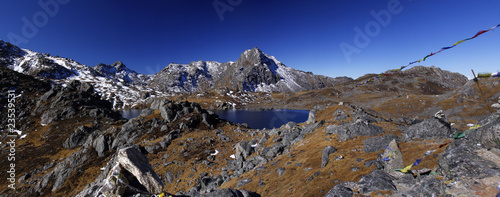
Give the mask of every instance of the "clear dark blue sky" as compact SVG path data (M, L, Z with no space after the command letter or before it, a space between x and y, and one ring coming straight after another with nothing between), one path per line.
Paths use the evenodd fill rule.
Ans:
M463 39L471 37L478 31L500 24L500 1L489 0L481 1L459 0L343 0L305 1L271 0L153 0L149 1L111 0L88 0L84 1L68 0L5 0L0 2L0 39L10 42L13 34L24 38L24 43L18 43L20 47L70 58L87 65L92 66L102 62L108 64L121 60L129 67L141 73L150 74L157 72L169 63L186 63L199 60L210 60L222 62L235 61L244 50L257 46L266 53L274 56L288 66L321 75L358 77L366 73L379 73L402 66ZM420 65L429 66L433 65L469 76L471 67L479 72L500 72L500 28L429 58ZM370 14L372 10L378 13L389 12L392 18L382 25ZM364 33L369 33L369 42L355 42L357 26ZM356 52L346 56L340 47L341 43L356 47ZM49 11L45 11L37 2L57 2L58 9L54 11L54 6L49 6ZM27 23L33 23L38 32L24 28ZM218 9L229 9L222 13L217 12L214 1ZM390 5L399 3L391 12ZM366 31L367 25L372 27Z

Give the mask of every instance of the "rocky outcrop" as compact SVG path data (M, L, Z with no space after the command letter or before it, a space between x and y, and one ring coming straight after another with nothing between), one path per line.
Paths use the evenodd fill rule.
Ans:
M381 162L383 166L383 170L387 173L391 175L397 176L401 174L400 173L395 171L395 169L400 169L404 167L403 158L403 156L401 152L395 139L393 139L389 144L382 155L381 154L381 159L379 156L379 162Z
M357 121L355 122L342 125L336 127L336 132L338 136L339 141L343 141L346 140L363 135L374 136L385 132L383 130L381 127L365 122Z
M121 115L117 112L113 111L111 103L108 101L101 100L94 92L92 85L86 83L82 83L78 81L71 81L71 82L62 86L54 86L37 100L37 104L31 115L36 115L41 114L41 124L49 124L58 120L74 118L75 116L82 117L87 116L97 118L109 118L113 120L121 119Z
M491 107L496 108L497 108L497 112L500 113L500 96L498 99L498 102L491 105Z
M3 114L8 114L7 110L8 106L8 100L13 98L8 97L8 92L14 90L16 96L15 100L16 122L30 122L33 120L27 120L34 118L30 115L36 104L36 100L33 95L42 95L51 88L49 83L47 82L36 79L34 77L17 72L0 65L0 112ZM7 120L9 116L5 115L0 117L0 125L8 125ZM17 124L17 129L24 130L28 129L29 124ZM0 46L2 43L0 39ZM0 57L1 60L1 54Z
M426 139L447 138L451 138L453 134L456 130L452 128L448 119L442 113L438 112L436 115L422 122L413 125L404 131L404 139Z
M363 151L366 153L376 152L384 149L391 141L395 140L399 140L397 135L385 135L383 136L377 137L373 137L368 139L363 142Z
M339 184L335 186L324 196L327 197L348 197L353 196L353 191L349 188L343 186Z
M337 149L336 149L332 146L328 146L324 148L322 152L322 162L321 167L324 168L329 162L329 155L337 151Z
M127 196L137 194L145 194L149 195L162 193L163 183L149 163L147 157L140 152L137 148L132 146L119 150L107 165L105 169L96 181L88 186L76 196L86 197L95 196L102 194L106 196Z
M149 162L146 156L141 153L137 148L133 147L127 147L129 148L120 149L117 155L119 166L125 170L133 175L139 182L149 193L156 194L161 193L163 185L163 183L158 176L154 171Z
M21 57L25 55L25 52L20 48L8 42L4 42L3 40L0 40L0 67L2 67L7 66L12 64L14 59L17 58Z
M497 165L498 161L495 162L495 158L499 160L498 156L494 156L493 152L500 153L499 149L500 149L500 113L495 113L479 121L478 124L482 127L475 129L470 129L465 133L465 137L454 140L446 149L441 157L438 161L440 174L446 177L447 180L457 179L461 177L467 177L473 179L483 179L487 177L498 177L500 170L500 166Z

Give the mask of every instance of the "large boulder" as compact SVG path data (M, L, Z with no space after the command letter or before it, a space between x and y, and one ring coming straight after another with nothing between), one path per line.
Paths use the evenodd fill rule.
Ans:
M397 189L393 181L396 179L387 173L381 170L375 170L371 172L373 173L363 177L358 183L359 187L361 188L361 192L365 193L377 191L396 191Z
M417 124L414 124L404 131L404 139L426 139L447 138L451 138L455 130L451 128L451 125L448 119L438 112L435 116Z
M500 167L499 163L500 159L500 149L500 113L495 113L486 117L478 122L479 128L466 130L464 137L456 139L447 146L438 161L439 166L437 170L440 175L444 176L444 180L455 180L457 183L453 185L451 189L456 189L472 193L478 190L477 188L486 188L492 186L489 180L500 180ZM461 188L457 186L462 185Z
M347 124L336 127L337 132L339 141L343 141L346 140L363 135L372 136L384 133L383 129L380 127L366 122L358 121L356 122Z
M477 126L478 125L482 126L476 129L471 129L465 133L468 140L472 143L478 143L484 145L488 149L495 148L500 150L500 113L494 113L477 122Z
M404 167L403 159L403 155L399 150L398 144L394 138L389 144L382 155L380 163L381 162L382 164L385 172L394 176L396 176L400 175L400 173L395 171L395 169L400 169Z
M376 152L382 150L393 140L398 140L398 136L394 135L385 135L383 136L377 137L373 137L368 139L363 142L363 151L366 153Z
M253 153L253 148L249 142L247 141L243 141L241 142L236 144L235 148L236 150L236 155L235 153L236 159L237 159L241 157L242 158L245 160L249 155Z
M162 181L154 171L146 156L139 151L136 147L133 146L121 149L118 151L115 159L116 163L110 171L99 192L107 196L126 196L141 193L157 194L161 193L164 185Z
M325 196L326 197L348 197L353 196L353 191L349 188L345 187L340 184L338 184L332 188Z

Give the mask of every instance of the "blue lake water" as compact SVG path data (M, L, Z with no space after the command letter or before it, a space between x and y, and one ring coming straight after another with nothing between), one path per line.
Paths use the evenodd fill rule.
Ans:
M233 110L218 110L214 112L222 119L225 119L232 122L241 124L246 123L250 128L255 129L259 129L268 128L266 129L278 128L287 123L291 121L298 123L305 122L308 117L309 111L301 110L289 110L285 109L275 110L262 110L254 109L250 110L248 109L244 110L238 109ZM134 118L140 115L142 109L130 109L126 110L121 110L120 113L124 118L129 119Z
M124 118L129 119L134 118L139 116L142 111L142 109L128 109L126 110L121 110L120 113Z
M280 110L219 110L214 112L221 118L236 123L246 123L250 128L255 129L259 129L268 128L266 129L278 128L287 123L291 121L298 123L305 122L308 117L309 111L301 110L291 110L284 109Z

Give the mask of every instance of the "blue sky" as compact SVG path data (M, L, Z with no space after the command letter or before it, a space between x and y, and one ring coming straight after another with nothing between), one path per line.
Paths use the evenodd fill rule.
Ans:
M141 73L148 74L155 73L171 62L184 63L200 60L209 60L221 62L236 61L243 51L257 46L266 53L275 57L289 67L333 77L338 76L358 77L367 73L380 73L389 69L398 68L463 39L471 37L479 31L500 24L500 1L489 0L481 1L451 0L330 0L318 1L249 0L152 0L147 3L127 0L86 1L66 0L43 0L39 1L21 0L5 0L0 2L0 39L17 43L20 47L70 58L87 65L92 66L102 62L108 64L121 60L129 67ZM470 69L480 72L500 72L500 28L431 57L419 65L434 66L471 76ZM367 35L369 41L354 43L357 36L356 27ZM356 52L346 56L341 48L341 43L356 47ZM390 13L390 20L381 16L383 25L370 13ZM36 28L36 32L26 27L29 22ZM12 39L13 35L23 39Z

